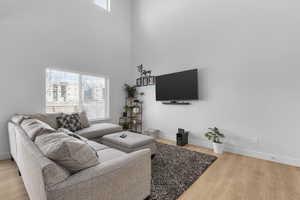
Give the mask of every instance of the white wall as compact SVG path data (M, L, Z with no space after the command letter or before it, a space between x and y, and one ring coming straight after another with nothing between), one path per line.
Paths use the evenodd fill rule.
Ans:
M113 121L116 121L121 111L124 102L122 87L124 83L132 79L132 70L130 66L131 44L131 9L130 0L111 0L111 14L93 4L93 0L28 0L24 1L16 0L0 0L0 85L1 91L0 106L0 159L7 157L8 151L7 122L14 113L33 112L43 112L45 108L45 82L44 75L46 67L55 66L71 70L108 75L111 81L111 114Z
M208 146L208 142L202 136L208 127L217 126L223 130L227 136L226 146L228 151L239 153L296 165L300 165L300 150L299 146L300 134L299 122L300 118L300 75L299 45L300 24L299 2L290 0L284 1L280 0L200 0L135 0L133 6L133 63L137 65L143 63L157 75L193 68L199 68L200 99L189 106L167 106L155 101L154 87L143 88L146 94L145 99L145 126L160 129L164 138L174 139L178 126L191 131L190 142L196 144Z
M132 71L131 62L135 65L142 63L152 69L156 75L199 67L199 88L201 99L190 106L167 106L155 101L154 87L142 88L146 91L145 102L145 118L146 126L161 129L164 137L174 139L177 127L185 128L191 131L190 142L201 145L209 145L202 136L207 128L215 125L221 128L227 135L227 150L288 163L300 165L300 151L297 144L300 139L298 124L300 116L300 81L298 77L300 73L298 54L300 43L299 37L300 7L298 2L290 0L285 1L273 0L247 0L243 1L231 0L222 1L218 0L134 0L132 15L130 0L112 0L112 12L108 13L93 4L93 0L29 0L25 1L13 0L0 0L0 86L2 93L0 100L0 158L6 157L8 152L7 122L12 114L18 112L44 112L44 71L46 67L57 66L71 70L108 75L111 79L111 112L113 121L116 121L123 105L123 96L122 87L123 83L132 81ZM133 60L131 60L131 35L133 39Z

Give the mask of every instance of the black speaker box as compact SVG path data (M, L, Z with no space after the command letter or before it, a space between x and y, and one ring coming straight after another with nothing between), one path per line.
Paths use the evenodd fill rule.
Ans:
M184 146L188 144L188 135L189 133L185 131L183 130L185 129L178 129L177 138L177 145L180 146Z

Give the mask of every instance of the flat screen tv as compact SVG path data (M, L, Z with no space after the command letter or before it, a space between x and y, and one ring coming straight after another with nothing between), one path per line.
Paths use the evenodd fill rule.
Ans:
M198 72L197 68L192 70L184 71L175 73L158 76L156 78L156 99L157 101L161 101L192 100L197 100L198 98Z

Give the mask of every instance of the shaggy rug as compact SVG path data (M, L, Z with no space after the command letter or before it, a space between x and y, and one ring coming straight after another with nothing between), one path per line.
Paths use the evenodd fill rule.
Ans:
M186 150L175 146L159 143L157 143L158 150L156 155L152 161L152 187L151 196L147 199L152 200L175 200L194 183L217 158L213 156L197 152Z

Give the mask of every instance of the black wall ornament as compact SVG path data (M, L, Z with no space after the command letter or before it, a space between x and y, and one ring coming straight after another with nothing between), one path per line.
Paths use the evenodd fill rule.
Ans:
M144 77L143 78L143 86L148 86L149 80L148 82L148 77L146 76Z
M149 76L148 79L148 85L155 85L155 76Z
M137 78L136 81L136 86L138 87L151 85L155 85L155 76L151 76L152 71L150 70L145 70L143 64L142 64L138 66L137 65L137 69L140 74L140 78Z
M141 87L143 85L142 80L143 82L142 77L139 78L137 78L136 81L136 85L137 87Z

